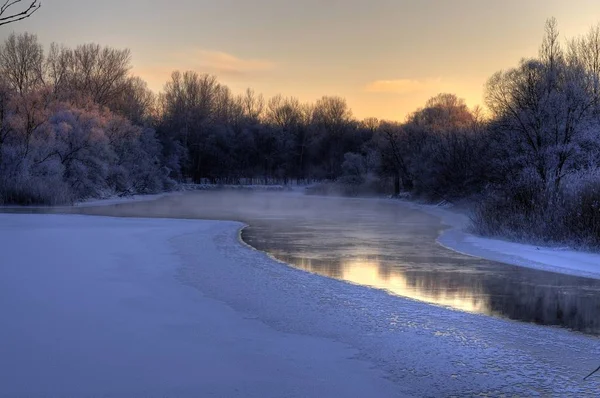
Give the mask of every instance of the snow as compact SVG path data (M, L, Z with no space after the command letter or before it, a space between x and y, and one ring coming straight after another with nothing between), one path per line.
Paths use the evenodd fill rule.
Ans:
M600 387L598 377L582 382L582 378L599 364L600 348L597 338L567 331L465 313L389 295L381 290L349 284L288 267L239 242L240 223L195 220L127 219L88 216L0 214L0 315L0 397L99 396L105 397L222 396L267 397L292 396L450 396L454 395L593 396Z
M187 191L217 190L218 191L224 190L247 191L290 191L294 189L291 186L287 185L281 185L277 184L273 185L255 184L197 184L189 183L187 184L182 184L182 190Z
M0 205L0 211L3 209L16 209L27 210L50 209L59 210L64 208L77 207L88 207L109 206L118 204L140 202L157 200L168 196L181 195L184 193L180 191L171 191L157 194L142 194L126 196L116 196L99 199L90 199L77 202L72 206L67 205L61 206L52 206L20 205Z
M109 397L218 396L271 397L282 396L367 396L370 392L389 397L396 388L366 362L348 358L355 356L355 350L327 339L280 332L182 283L181 266L170 240L200 240L207 245L197 266L216 267L223 256L214 247L211 236L226 231L235 232L240 226L235 223L113 219L79 216L0 215L0 251L4 254L0 274L0 309L3 319L0 337L0 397L97 396Z
M403 204L441 218L443 224L449 227L440 233L438 243L449 249L463 254L513 265L572 275L600 279L600 254L560 248L546 247L513 242L503 240L480 237L467 232L470 221L468 216L449 207L412 204L408 202L400 202Z
M168 192L156 194L146 194L134 195L122 197L114 197L103 199L92 199L78 202L73 206L78 207L87 207L108 206L117 204L128 203L143 201L150 201L159 199L168 196L183 194L180 192L176 191L174 192Z

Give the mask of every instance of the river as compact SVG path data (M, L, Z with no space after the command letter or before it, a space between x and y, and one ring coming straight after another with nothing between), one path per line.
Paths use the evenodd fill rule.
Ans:
M389 199L360 199L308 196L293 192L253 192L203 191L168 196L152 201L129 202L107 206L63 208L52 211L124 217L154 217L233 220L241 221L249 225L241 234L245 242L281 261L303 270L352 283L383 289L392 294L458 310L538 324L558 326L593 335L600 335L600 280L590 279L519 267L466 256L449 250L437 244L435 240L444 227L437 218Z

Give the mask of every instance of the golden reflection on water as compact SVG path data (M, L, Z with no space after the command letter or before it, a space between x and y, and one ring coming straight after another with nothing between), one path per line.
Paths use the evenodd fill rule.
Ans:
M281 253L273 253L275 257L283 260L300 269L353 283L385 290L392 294L416 300L475 313L491 314L490 299L481 285L451 288L442 283L436 283L426 277L431 273L416 273L411 271L407 272L397 268L391 269L382 266L381 262L376 258L354 258L337 262L328 262L320 260L313 260L306 258L289 257Z

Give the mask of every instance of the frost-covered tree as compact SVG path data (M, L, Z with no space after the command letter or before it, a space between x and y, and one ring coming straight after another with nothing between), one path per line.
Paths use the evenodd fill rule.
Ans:
M523 60L518 67L497 73L489 80L486 89L486 102L493 115L490 124L491 144L490 160L496 175L504 176L492 182L488 197L482 203L475 218L479 232L525 239L568 241L572 244L600 246L599 189L598 170L600 166L600 117L599 106L600 36L597 28L593 28L588 34L570 41L566 51L560 45L556 19L547 21L544 39L537 58Z
M4 88L0 93L0 202L28 204L33 203L51 204L107 195L157 192L169 187L168 171L162 163L161 146L153 129L133 126L130 121L92 102L80 107L70 103L55 101L51 90L40 90L24 94Z
M577 160L584 144L597 126L597 120L593 118L593 111L598 99L594 92L596 79L590 78L589 71L585 69L582 62L566 59L557 40L558 34L554 19L547 22L546 35L538 59L523 60L517 68L495 74L488 82L486 88L486 102L494 117L496 128L504 132L506 141L514 144L514 154L510 155L510 161L515 162L516 169L526 169L534 171L542 185L555 190L559 188L561 182L566 173L578 167Z
M170 170L161 164L160 158L162 149L153 128L134 126L129 120L113 114L106 123L105 132L113 157L109 168L107 180L109 185L114 191L122 193L147 193L160 191L170 184L166 178Z
M102 197L109 192L107 181L111 159L111 153L108 139L104 130L104 116L97 109L87 110L67 107L59 110L51 117L48 128L52 131L54 144L54 153L64 168L63 179L69 186L76 198Z

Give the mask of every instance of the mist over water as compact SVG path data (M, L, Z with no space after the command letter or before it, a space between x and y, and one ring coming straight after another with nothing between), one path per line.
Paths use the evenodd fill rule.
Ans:
M153 217L237 220L250 224L241 235L247 243L295 267L318 274L358 284L384 289L392 294L464 311L547 325L555 325L590 334L600 334L600 281L513 266L465 256L440 247L435 241L443 227L437 218L406 207L392 200L380 199L355 199L307 196L296 193L271 193L212 191L169 196L151 202L132 202L110 206L63 209L59 210L86 214L131 217Z

